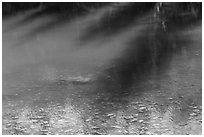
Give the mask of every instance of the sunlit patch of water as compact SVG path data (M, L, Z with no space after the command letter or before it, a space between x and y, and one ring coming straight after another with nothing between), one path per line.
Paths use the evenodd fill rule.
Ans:
M6 118L3 122L4 134L13 134L17 135L36 134L36 135L43 134L64 134L62 135L69 134L84 134L84 122L82 116L82 112L78 110L68 101L64 106L60 105L61 104L48 105L47 108L34 108L29 106L25 106L21 108L17 109L20 111L15 111L14 115L11 110L9 113L4 115Z
M154 108L152 108L150 116L149 126L150 128L149 127L149 132L152 134L173 134L174 130L174 122L173 120L174 108L173 106L169 106L166 110L165 113L161 113L159 112Z
M52 110L54 113L50 115L50 123L53 128L49 131L51 134L55 132L55 133L62 134L83 134L83 120L81 115L79 111L75 110L77 109L69 103L67 102L64 107L59 110L58 108L54 108L54 110Z
M201 130L199 124L200 126L202 122L200 117L201 117L200 115L192 116L189 114L190 115L189 119L185 119L183 122L182 119L182 112L178 112L178 108L175 106L171 105L167 107L164 112L159 112L161 111L156 110L156 108L150 108L151 110L151 114L149 115L150 119L148 122L148 132L151 134L164 134L168 135L179 134L199 134L199 133ZM186 113L188 113L187 111ZM183 117L185 117L184 115ZM179 122L178 120L179 118Z

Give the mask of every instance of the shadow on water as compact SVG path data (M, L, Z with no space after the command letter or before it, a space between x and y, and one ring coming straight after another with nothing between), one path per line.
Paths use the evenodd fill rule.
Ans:
M115 110L127 107L130 98L134 98L136 96L140 97L143 93L150 85L147 84L147 87L141 87L140 85L149 79L153 78L160 79L159 75L160 75L167 70L169 66L173 56L176 54L181 54L182 49L184 48L188 49L188 47L191 43L191 40L189 36L182 36L179 31L175 32L165 32L159 25L157 29L153 28L155 24L146 29L145 31L141 33L139 37L131 40L127 43L127 48L122 56L118 59L113 61L109 68L105 70L105 74L99 77L99 82L103 83L102 91L106 93L103 96L96 100L97 107L103 112L111 112ZM104 102L106 102L107 107L103 108ZM110 106L109 104L110 102L115 105Z
M100 4L92 2L92 3L86 2L88 3L80 3L72 2L69 2L65 3L47 3L45 7L38 11L37 11L21 20L15 24L16 25L10 27L7 31L11 31L12 30L30 23L37 19L41 17L47 17L49 16L53 18L48 22L43 24L42 24L35 28L30 31L24 35L23 34L22 39L20 43L18 42L14 45L23 45L28 41L34 38L39 34L45 33L46 32L58 26L64 25L65 24L72 20L74 20L79 17L87 14L90 13L91 10L88 10L90 9L86 7L92 7L94 8L91 8L96 10L102 8L102 7L110 5L112 3L100 3Z
M87 6L93 6L98 4L96 3L88 3L90 2L84 3L69 2L63 3L59 2L55 3L51 2L50 4L49 2L47 3L39 4L38 10L34 11L31 15L27 16L18 22L12 27L11 27L6 31L9 31L25 25L32 22L37 19L42 17L51 16L54 18L53 21L46 25L47 27L48 25L47 29L45 26L40 27L39 30L43 28L42 32L56 26L56 25L60 25L78 16L86 14L89 12L88 8L84 8ZM95 6L96 8L100 8L104 6L108 5L108 3L104 3L99 6Z
M136 20L136 19L148 12L154 7L154 3L130 3L132 4L123 5L119 6L119 9L110 11L107 13L97 22L92 23L86 30L84 34L82 34L81 41L82 42L84 42L92 40L98 37L105 37L113 35L118 33L127 28L133 26Z
M49 31L54 28L65 24L69 22L70 21L74 20L79 17L87 15L87 14L91 12L87 9L76 5L78 3L73 3L69 2L71 3L64 3L66 4L59 3L52 5L45 9L36 13L33 14L35 15L32 15L23 20L18 23L20 26L16 25L18 26L15 25L15 27L19 27L28 23L31 23L33 20L43 16L50 16L52 17L51 21L48 22L40 25L37 27L33 29L21 37L22 38L21 42L18 42L14 45L23 45L28 41L29 41L34 38L39 34L45 33L45 32ZM105 6L106 6L110 5L107 3L105 3L95 8L96 10ZM95 3L86 3L92 5L97 4Z

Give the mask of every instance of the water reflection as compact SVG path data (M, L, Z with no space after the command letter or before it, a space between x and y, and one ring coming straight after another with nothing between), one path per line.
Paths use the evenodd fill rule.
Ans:
M13 40L9 41L8 35L4 36L4 61L4 74L3 99L4 103L3 128L3 134L175 134L187 127L181 128L179 124L193 125L196 120L201 113L201 109L189 108L190 104L195 100L202 90L196 91L200 87L200 64L201 60L199 57L195 58L194 52L189 45L201 45L192 40L192 32L187 33L179 30L168 32L164 31L158 22L153 22L149 25L150 19L145 17L144 24L137 24L132 27L133 14L129 17L121 16L108 18L111 29L110 34L106 27L107 23L107 19L102 19L102 25L97 29L88 27L89 31L101 36L92 43L85 43L83 47L78 45L79 37L85 33L79 33L88 31L83 29L92 24L92 21L100 20L110 10L106 9L76 21L72 24L67 26L62 26L57 33L40 35L36 41L27 40L27 45L20 44L25 42L19 41L20 46L16 47ZM128 8L126 7L116 15L120 13L125 14L136 10L134 4ZM33 38L38 33L41 34L37 28L37 33L29 36ZM106 39L109 41L103 41L105 36L113 36ZM183 98L184 95L193 96L193 98L189 97ZM131 22L123 22L126 19ZM196 94L190 93L195 90ZM200 51L195 53L201 55ZM114 36L117 32L122 32ZM128 26L120 25L124 24Z
M49 105L45 108L35 108L31 106L30 107L28 106L22 107L18 113L11 114L11 112L8 113L8 115L11 119L9 121L7 116L7 120L5 124L3 120L3 123L8 126L4 128L4 133L8 132L19 135L20 134L70 134L83 134L84 132L84 125L81 112L76 108L67 102L64 107L58 104L51 105Z

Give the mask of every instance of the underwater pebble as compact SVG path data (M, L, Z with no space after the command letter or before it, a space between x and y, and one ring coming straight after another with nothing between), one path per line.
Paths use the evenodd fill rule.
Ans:
M33 125L31 125L30 128L33 129L36 127Z
M179 124L179 126L186 126L188 124L186 123L183 123Z
M122 128L122 127L115 125L117 126L110 126L113 128L117 128L118 129Z
M147 107L141 107L138 109L143 110L147 109L145 108Z
M92 127L90 128L96 130L99 129L100 129L100 128L96 126L94 126Z
M197 114L195 113L191 113L190 116L197 116Z
M91 133L94 135L102 135L104 133L96 132Z
M20 119L17 117L12 117L13 120Z
M138 102L133 102L130 104L134 104L132 105L137 104L138 104Z
M46 121L43 121L43 124L48 124L50 122Z
M152 103L152 105L158 105L158 103L154 103L156 102Z
M46 125L43 126L45 127L51 127L50 124L46 124Z
M131 122L135 122L139 119L135 118L131 120Z
M93 119L89 118L84 121L88 122L92 120Z
M137 105L140 107L144 107L144 105L142 104Z
M146 132L147 135L151 135L151 132Z
M201 111L198 109L194 109L193 112L198 113Z
M39 121L35 119L30 120L34 123L37 123Z
M173 98L168 98L168 100L173 100Z
M6 126L8 127L12 126L11 122L10 124L9 122Z
M131 116L128 116L124 117L124 119L129 120L129 119L133 119L135 117Z
M108 114L107 117L111 117L115 115L111 113L112 114Z
M140 114L134 114L135 118L136 117Z

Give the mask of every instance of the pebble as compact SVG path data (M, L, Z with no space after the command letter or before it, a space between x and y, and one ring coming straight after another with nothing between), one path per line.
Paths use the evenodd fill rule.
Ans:
M124 119L129 120L129 119L133 119L135 117L131 116L128 116L124 117Z
M91 133L94 135L102 135L104 133L96 132Z
M100 128L96 126L92 126L94 127L91 127L91 129L96 129L94 130L100 129Z
M88 122L92 120L93 119L90 118L86 119L86 122Z
M138 102L133 102L130 104L134 104L132 105L137 104L138 104Z
M117 126L110 126L113 128L117 128L118 129L122 128L122 127L115 125Z
M139 119L135 118L131 120L131 122L135 122Z
M9 127L13 124L9 123L5 126Z
M37 128L33 125L31 125L30 128L32 129Z
M61 119L59 120L58 121L58 122L63 123L65 122L63 121L65 120Z
M63 131L66 133L72 131L71 129L69 129L67 130Z
M154 117L152 118L153 120L158 119L158 117Z
M198 106L200 107L197 109L202 110L202 106Z
M186 123L183 123L179 124L179 126L186 126L188 124Z
M144 120L140 120L137 122L141 123L145 121Z
M191 113L190 116L197 116L197 114L195 113Z
M172 102L179 105L180 105L180 102L176 101Z
M198 109L194 109L193 112L198 113L201 111Z
M43 119L43 116L37 116L36 119Z
M12 117L13 121L14 120L18 119L18 117Z
M146 127L141 127L141 129L145 130L145 131L149 129Z
M108 114L107 117L111 117L115 115L111 113L112 114Z
M38 120L34 119L30 120L34 123L38 122Z
M94 119L99 119L100 117L101 116L95 115Z
M48 132L48 130L44 129L42 129L41 132Z
M51 127L49 126L51 125L48 124L44 125L44 127Z
M135 117L139 116L137 115L139 114L134 114Z
M144 113L146 111L142 110L139 110L139 113Z
M137 105L140 107L144 107L144 105L142 104Z
M141 107L138 109L142 110L146 110L146 107Z
M50 122L46 121L43 121L43 124L48 124Z
M152 103L152 105L158 105L158 103Z
M68 123L70 122L70 120L66 120L63 122ZM51 122L49 123L53 123L55 122Z
M146 132L147 135L151 135L151 132Z

